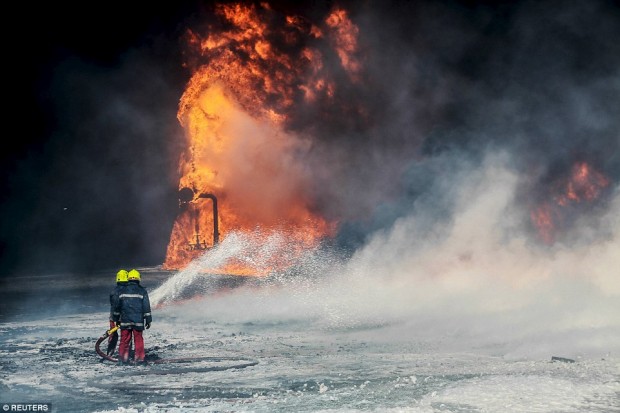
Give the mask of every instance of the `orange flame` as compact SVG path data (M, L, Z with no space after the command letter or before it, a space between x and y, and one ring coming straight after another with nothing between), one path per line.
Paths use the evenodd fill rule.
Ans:
M560 183L557 187L556 193L552 196L553 202L547 202L537 207L531 212L530 217L532 222L537 229L542 240L547 244L552 244L555 242L558 222L563 218L563 208L579 204L583 202L591 202L597 199L601 194L605 187L609 186L609 179L589 165L585 162L578 162L573 165L570 174L568 178Z
M316 212L310 194L310 173L298 159L310 149L307 141L286 131L286 123L297 102L332 98L336 87L323 62L323 53L311 43L327 35L327 42L335 49L344 70L353 78L358 75L361 65L355 54L357 50L357 28L349 19L345 10L335 9L319 28L298 16L280 16L266 2L259 5L217 4L214 14L223 21L221 30L211 27L206 38L190 30L187 34L187 42L193 54L193 73L180 100L178 118L185 131L187 151L180 161L180 188L191 188L195 196L180 213L174 225L168 247L164 268L173 269L183 268L198 255L203 247L213 245L215 236L209 231L214 226L210 201L197 196L206 193L216 195L219 207L219 225L221 237L234 230L251 232L257 227L282 231L301 251L316 245L321 238L334 235L335 223L327 221ZM209 270L216 272L240 274L255 274L260 271L241 263L229 263L228 267ZM290 264L290 258L272 259L272 269Z
M570 177L566 185L565 192L556 196L556 202L560 205L565 206L572 202L577 203L584 201L592 201L598 197L603 189L609 184L608 178L592 168L586 162L578 162L573 166Z
M349 19L346 11L341 9L335 9L326 20L327 25L333 30L333 41L337 53L341 61L342 65L352 79L357 81L361 66L360 62L354 57L358 50L357 39L359 30Z
M531 212L530 217L533 223L538 230L539 235L544 242L549 245L554 243L555 239L554 227L553 210L550 204L543 204Z

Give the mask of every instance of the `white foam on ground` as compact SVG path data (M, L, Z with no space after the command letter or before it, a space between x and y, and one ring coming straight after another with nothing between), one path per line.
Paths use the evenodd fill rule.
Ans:
M465 406L475 411L515 413L524 412L538 413L553 412L581 412L585 406L589 406L593 411L604 411L605 406L597 405L601 399L610 401L620 390L620 383L616 382L608 383L578 383L572 380L541 376L500 376L473 379L466 383L459 383L458 387L450 388L438 393L427 395L422 399L421 404L440 407L457 406Z

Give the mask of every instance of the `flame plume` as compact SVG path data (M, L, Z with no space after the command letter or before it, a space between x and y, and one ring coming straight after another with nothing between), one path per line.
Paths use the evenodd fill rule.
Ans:
M552 244L556 241L556 236L559 230L558 225L565 220L566 212L567 208L584 203L589 203L594 201L600 197L603 191L609 184L609 179L604 175L585 162L576 162L573 166L568 178L558 183L552 197L552 201L548 201L533 209L530 215L532 222L537 229L541 239L547 244Z
M361 63L357 55L357 28L350 20L345 10L336 8L317 26L299 16L283 16L264 3L259 6L237 3L216 5L214 12L220 23L211 25L206 36L191 30L187 31L187 41L190 51L187 64L193 73L180 100L178 119L185 131L187 150L180 161L180 189L189 188L194 195L180 213L174 225L167 251L164 268L181 269L199 254L201 248L215 243L210 230L214 225L209 201L199 198L200 194L212 194L218 198L220 234L222 238L232 231L254 232L256 228L283 233L299 252L314 246L323 238L333 235L336 224L321 217L311 197L310 178L311 171L304 167L303 157L310 149L309 142L286 130L291 114L300 105L333 99L337 84L324 63L325 51L330 49L338 58L343 72L347 73L352 83L359 80ZM257 269L236 262L211 271L239 274L259 274L290 261L290 257L281 261L271 260L270 268ZM187 248L193 242L195 249Z

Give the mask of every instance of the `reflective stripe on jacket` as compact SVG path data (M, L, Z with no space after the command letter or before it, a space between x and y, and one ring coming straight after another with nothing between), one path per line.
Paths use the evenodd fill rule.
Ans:
M131 280L121 290L119 294L119 298L116 310L120 315L120 325L121 329L127 329L132 328L138 330L143 330L146 323L151 323L152 320L149 297L147 291L136 281Z

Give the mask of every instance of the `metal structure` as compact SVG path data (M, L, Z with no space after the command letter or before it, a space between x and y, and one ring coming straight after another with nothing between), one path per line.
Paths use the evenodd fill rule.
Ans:
M214 194L207 193L203 193L196 196L195 190L184 186L179 192L179 207L182 209L186 208L190 203L194 203L200 199L209 199L212 201L213 209L213 247L219 243L219 233L218 210L217 199ZM203 250L209 248L206 243L206 241L201 241L200 236L199 213L199 209L194 207L194 228L195 230L193 242L189 242L189 250Z

